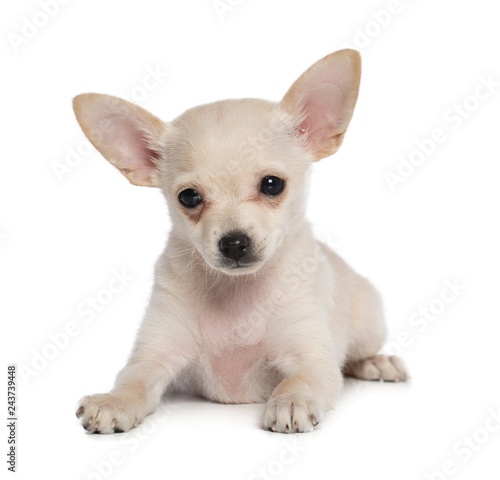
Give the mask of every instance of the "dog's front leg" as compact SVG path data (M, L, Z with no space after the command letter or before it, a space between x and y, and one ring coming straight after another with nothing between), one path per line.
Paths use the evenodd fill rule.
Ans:
M264 427L275 432L286 433L307 432L312 431L321 420L325 411L331 408L333 402L341 390L343 381L340 366L336 367L332 365L332 361L317 359L314 363L303 363L294 368L294 372L284 378L276 387L267 403L264 418Z
M195 355L195 350L193 338L183 321L182 311L171 295L162 288L155 288L149 308L137 336L134 349L128 362L117 376L114 387L109 393L86 396L81 399L76 414L81 420L82 425L89 433L111 433L127 431L139 424L147 415L155 411L165 390L193 359Z
M153 363L149 361L136 361L132 359L118 375L113 389L108 393L85 396L81 399L76 414L81 420L82 426L90 433L114 433L127 431L136 426L149 414L155 411L165 389L172 380L175 374L181 367L181 362L173 368L168 368L160 363Z

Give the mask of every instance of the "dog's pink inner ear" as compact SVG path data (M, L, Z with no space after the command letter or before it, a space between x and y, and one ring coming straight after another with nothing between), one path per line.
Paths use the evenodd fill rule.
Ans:
M299 102L302 120L299 125L297 131L298 135L306 135L308 144L315 153L320 154L325 150L331 150L330 142L334 141L335 136L341 133L341 123L340 114L342 110L342 91L337 85L330 83L322 83L312 88L308 91L306 96Z
M76 96L73 102L75 112L78 122L91 142L109 162L121 171L132 184L147 186L159 186L159 160L161 156L163 135L166 129L166 124L147 111L131 103L119 98L100 94L89 93Z
M289 113L295 121L297 135L304 137L304 145L311 153L314 159L318 160L334 153L339 148L353 112L358 93L360 74L360 58L358 52L351 50L343 50L329 55L317 62L301 75L288 91L281 102L281 107Z
M159 159L159 153L148 147L147 134L132 121L129 117L122 115L110 115L101 120L101 129L103 143L110 146L110 162L116 167L133 183L140 185L150 185L153 181L152 174L156 171L157 167L156 161Z

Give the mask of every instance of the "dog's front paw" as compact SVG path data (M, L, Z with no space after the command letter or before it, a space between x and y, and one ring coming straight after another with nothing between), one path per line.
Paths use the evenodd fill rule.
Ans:
M136 405L132 402L127 401L114 394L108 393L106 394L99 394L83 397L80 401L79 406L76 412L76 416L81 419L81 423L84 429L91 433L99 433L106 434L124 432L129 430L139 424L145 416Z
M271 397L267 403L264 418L264 427L274 432L285 433L310 432L321 420L323 415L323 411L317 402L313 399L293 394L283 394L275 397Z

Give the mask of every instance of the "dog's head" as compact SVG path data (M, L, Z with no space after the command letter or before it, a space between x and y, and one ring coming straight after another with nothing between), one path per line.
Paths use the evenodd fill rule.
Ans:
M360 74L360 59L357 51L343 50L327 56L308 69L292 86L279 104L256 99L228 100L192 108L173 121L166 123L139 107L116 97L97 94L83 94L74 98L74 109L79 123L93 145L134 184L161 188L167 200L174 223L174 235L180 235L188 248L195 248L210 267L231 275L253 273L274 255L286 235L301 227L303 214L308 172L311 162L333 154L341 144L357 99Z

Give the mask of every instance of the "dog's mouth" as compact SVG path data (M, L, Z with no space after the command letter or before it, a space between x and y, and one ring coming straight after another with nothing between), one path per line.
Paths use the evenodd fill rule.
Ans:
M232 275L244 275L254 273L259 270L262 265L262 261L258 259L248 259L244 261L238 260L234 260L231 262L224 259L220 264L220 265L217 269L227 274Z

